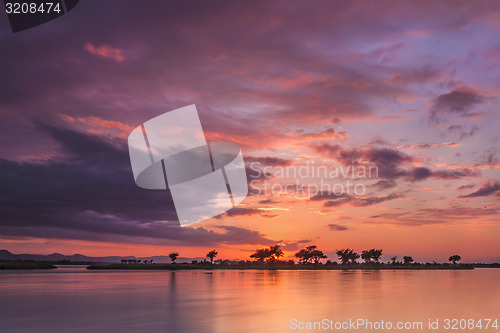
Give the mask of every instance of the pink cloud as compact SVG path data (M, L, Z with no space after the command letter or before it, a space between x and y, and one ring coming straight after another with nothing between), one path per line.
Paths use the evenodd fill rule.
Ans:
M84 117L74 117L67 115L61 115L62 119L70 123L79 123L85 125L99 127L99 128L114 129L120 130L128 133L132 131L134 127L119 121L106 120L99 117L94 116Z
M427 143L423 143L411 145L404 145L392 146L392 148L393 148L402 149L400 148L409 149L414 149L418 150L434 148L440 147L442 146L455 147L459 146L459 144L452 142L447 142L443 143L431 143L433 144Z
M118 62L122 62L126 59L125 58L121 49L111 47L111 46L104 44L99 46L95 46L90 43L86 43L85 45L85 49L89 52L95 55L101 56L101 57L113 59Z
M477 222L480 217L488 219L491 216L495 216L498 214L498 210L493 208L478 208L456 207L450 208L436 209L432 208L422 209L410 212L398 213L387 213L371 216L370 219L376 219L378 223L412 226L417 226L431 224L435 224L456 223L458 220L465 221L469 220Z

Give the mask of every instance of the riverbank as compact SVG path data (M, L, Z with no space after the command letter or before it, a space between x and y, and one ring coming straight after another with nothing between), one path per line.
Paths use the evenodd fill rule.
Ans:
M230 269L235 270L299 270L455 270L474 269L474 265L466 264L453 265L445 264L439 264L423 265L419 264L405 265L384 265L386 264L372 265L359 264L353 265L299 265L261 264L249 265L226 265L204 264L191 264L187 263L175 264L130 264L113 263L109 264L97 264L89 265L87 269L104 270L108 269L129 270L222 270Z
M7 261L3 262L0 262L0 270L14 270L35 269L53 269L57 268L56 266L50 263L31 261Z

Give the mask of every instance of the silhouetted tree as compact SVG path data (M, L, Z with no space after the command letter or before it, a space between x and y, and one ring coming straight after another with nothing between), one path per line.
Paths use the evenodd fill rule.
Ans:
M206 257L209 258L211 263L213 263L214 258L217 256L218 253L215 249L207 253Z
M257 262L261 262L261 263L265 261L272 263L277 261L280 256L281 258L284 254L279 245L275 245L268 248L258 249L249 257L256 259Z
M396 263L397 256L393 256L392 258L391 256L392 265L395 265Z
M359 257L360 259L360 255L358 253L354 252L352 252L349 257L351 261L352 264L356 264L358 262L356 262Z
M256 259L257 262L264 262L265 259L269 257L270 253L269 249L265 248L261 249L257 249L250 257Z
M372 262L372 258L374 262L379 263L382 253L382 249L378 250L374 249L370 249L372 250L362 251L361 258L366 262L364 263L368 263Z
M322 251L318 250L317 251L317 246L313 245L309 246L304 249L302 249L298 252L295 255L296 258L299 258L299 264L307 264L312 262L317 263L322 259L327 258L327 257Z
M340 260L341 260L342 264L347 264L350 260L354 265L356 262L356 260L361 256L355 252L354 251L353 249L340 249L342 250L337 250L336 253Z
M127 259L121 259L121 263L123 264L127 262Z
M179 255L179 253L175 252L173 252L168 255L172 262L173 263L175 263L175 261Z
M310 262L312 259L310 252L310 248L313 246L311 246L304 249L302 249L296 253L295 252L295 257L299 259L299 264L305 264L310 263Z
M267 259L268 262L273 263L277 261L278 259L284 255L283 251L281 250L279 245L274 245L269 248L269 255Z
M413 261L414 263L414 259L410 256L405 256L403 257L404 265L408 265L412 263Z
M372 259L377 263L379 263L382 255L383 254L383 250L381 249L378 250L372 249Z
M451 256L450 256L448 260L452 262L454 265L463 258L460 257L462 256L457 255L453 255Z
M343 249L341 250L337 250L336 253L339 258L339 259L343 265L348 263L349 261L349 250L347 249Z

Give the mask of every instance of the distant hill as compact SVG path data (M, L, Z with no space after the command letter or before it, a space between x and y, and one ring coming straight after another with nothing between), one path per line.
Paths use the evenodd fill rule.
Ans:
M146 257L124 256L116 256L94 257L86 256L81 254L65 255L59 253L55 253L47 255L31 254L14 254L7 250L0 250L0 260L23 260L46 261L60 261L67 260L73 262L88 262L111 263L119 263L123 259L131 259L152 260L156 263L171 263L170 258L166 255ZM175 261L180 263L185 262L191 263L192 260L202 261L206 258L199 257L195 258L180 257Z

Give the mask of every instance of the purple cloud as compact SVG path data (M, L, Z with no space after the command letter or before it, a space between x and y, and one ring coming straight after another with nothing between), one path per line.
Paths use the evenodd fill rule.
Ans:
M466 195L462 195L458 197L460 198L466 198L477 197L488 196L500 190L500 184L499 182L496 182L492 183L487 183L482 186L476 191Z
M338 231L342 231L349 230L349 228L348 227L336 224L328 224L327 227L329 230Z

